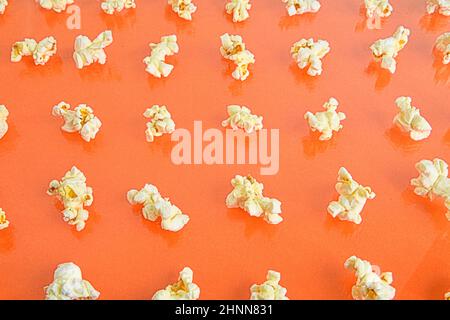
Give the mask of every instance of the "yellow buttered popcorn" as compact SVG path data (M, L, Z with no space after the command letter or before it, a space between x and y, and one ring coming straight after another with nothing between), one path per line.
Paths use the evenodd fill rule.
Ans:
M290 300L286 295L287 289L279 285L281 277L280 273L275 271L269 270L267 274L266 280L263 284L259 285L255 284L251 286L250 290L251 294L250 300Z
M163 198L156 187L150 184L146 184L140 191L133 189L127 192L127 199L130 204L134 205L138 204L143 205L142 213L144 218L153 222L157 220L160 216L161 220L161 229L169 231L176 232L182 229L189 221L189 215L183 214L179 208L171 203L168 198Z
M386 17L390 16L393 10L392 6L389 2L389 0L365 0L366 15L368 18L381 17Z
M49 36L38 42L36 40L27 38L22 41L16 42L13 46L11 52L11 62L17 62L21 61L23 56L32 56L34 60L35 65L45 65L49 61L50 57L56 53L57 49L57 42L55 38L51 36Z
M179 52L179 47L177 43L177 39L176 35L162 36L160 43L150 43L151 54L142 61L146 64L146 71L154 76L158 78L167 77L171 73L173 69L173 65L167 64L165 61L166 56L171 56Z
M65 221L70 225L75 225L77 231L83 230L88 219L89 215L88 211L83 207L92 205L93 199L93 192L92 188L86 185L86 177L77 167L73 166L70 171L68 171L60 181L54 180L50 182L47 192L48 195L55 196L61 201L64 206L64 210L62 212L64 221Z
M147 128L145 132L147 142L153 142L155 138L163 135L164 134L172 134L175 130L175 124L171 117L171 115L165 106L153 105L152 107L147 109L144 113L144 117L151 120L147 123Z
M244 177L237 174L231 181L231 183L234 188L232 192L226 197L226 206L229 208L240 208L246 211L250 216L259 217L263 217L266 222L270 224L278 224L283 221L281 215L281 202L276 199L263 196L263 184L258 182L250 175Z
M442 62L446 65L450 63L450 32L448 32L441 35L437 38L435 46L437 50L438 50L443 54L443 58Z
M298 15L300 15L306 13L314 13L318 12L321 6L320 2L316 0L282 0L282 2L286 4L286 8L289 16Z
M227 33L220 36L221 42L221 46L220 51L222 55L225 59L229 60L235 63L236 69L231 73L234 79L243 81L247 79L250 74L248 66L255 63L255 57L246 47L241 36L237 35L230 35Z
M396 104L399 109L399 113L395 117L393 122L404 131L409 133L411 139L417 141L422 140L428 137L431 133L432 129L430 125L424 117L420 113L419 109L411 105L412 99L409 97L405 97L403 96L396 99Z
M404 48L407 43L410 34L410 30L400 25L392 37L378 40L372 44L370 48L376 61L381 61L381 68L389 70L393 74L396 70L396 58L400 50Z
M442 15L446 16L450 16L450 0L426 0L426 9L428 14L432 14L436 12L437 12Z
M54 273L54 280L50 285L44 288L46 300L96 300L100 294L89 282L83 279L81 269L75 264L71 262L58 265Z
M8 130L8 126L7 119L9 115L9 111L7 109L5 105L0 105L0 139L6 134Z
M136 5L134 0L104 0L101 4L101 9L107 14L111 15L115 13L116 12L120 12L125 9L132 9L136 8Z
M8 0L0 0L0 14L4 14L5 11L8 4Z
M81 104L76 107L72 110L70 105L64 102L60 102L59 104L53 107L52 111L52 115L62 117L64 120L64 124L61 129L64 131L72 133L73 132L79 132L81 136L85 141L89 142L90 140L95 138L102 124L100 120L93 114L93 109L85 104Z
M312 131L319 131L321 134L318 140L328 140L332 138L333 132L337 132L343 128L341 121L347 118L344 113L336 111L339 104L335 98L330 98L323 106L326 111L318 112L314 114L310 112L305 113L304 117L307 121Z
M330 51L330 47L328 42L324 40L319 40L316 42L311 38L309 39L302 39L294 44L291 48L291 55L294 60L297 64L300 69L308 68L307 73L308 75L313 76L321 75L322 71L322 60Z
M359 225L362 221L360 214L364 207L368 199L374 199L376 195L371 189L370 187L364 187L354 180L348 171L344 167L340 167L338 174L338 181L335 187L336 191L340 194L338 201L331 201L328 207L328 212L333 218L337 217L341 220L352 222Z
M347 259L344 265L345 268L354 271L357 278L356 284L352 288L352 297L356 300L390 300L394 299L396 291L391 285L393 281L393 277L391 272L385 272L380 274L374 270L374 268L370 263L355 256L352 256Z
M4 209L0 208L0 230L6 229L9 225L10 224L8 220L6 218L6 213L2 210Z
M52 10L58 13L65 11L68 6L74 3L74 0L36 0L42 8L49 10Z
M200 288L193 281L193 271L189 267L185 267L179 274L179 277L177 282L173 284L169 285L164 289L157 291L152 298L152 300L195 300L199 299L200 293Z
M232 14L234 23L235 22L241 22L247 19L249 16L248 9L249 11L251 7L250 0L231 0L226 4L225 9L228 14Z
M192 20L192 15L197 9L196 5L191 1L193 0L168 0L168 4L171 5L173 11L178 14L179 17L184 19L187 20Z
M222 124L223 127L231 126L232 130L243 129L245 132L250 133L263 129L263 123L262 125L263 118L262 116L252 115L251 110L244 106L235 105L231 105L227 107L227 111L229 116L229 118L223 121Z
M96 62L102 65L106 63L107 56L104 50L109 45L113 42L113 38L112 33L109 29L99 34L92 42L87 36L81 35L77 36L75 40L74 47L74 51L73 58L78 69L82 69L83 67L88 66Z

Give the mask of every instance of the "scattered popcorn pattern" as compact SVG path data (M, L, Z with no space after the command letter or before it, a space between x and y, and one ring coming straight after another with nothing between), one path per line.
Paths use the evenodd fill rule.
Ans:
M162 36L160 43L150 43L151 54L143 60L146 65L146 71L154 76L158 78L167 77L172 71L174 67L172 65L165 63L166 56L171 56L179 52L179 47L177 43L177 39L176 35Z
M257 217L263 217L266 222L270 224L279 224L284 219L280 216L281 212L281 202L277 199L265 197L263 195L263 184L258 182L251 176L244 177L237 174L231 181L231 183L234 188L232 192L226 197L226 206L229 208L240 208L244 210L252 216Z
M153 105L152 107L147 109L144 113L144 117L151 120L147 123L147 128L145 132L147 142L153 142L155 137L159 137L166 133L170 134L175 131L175 122L171 119L171 115L165 106Z
M300 15L306 13L314 13L318 12L321 6L320 2L316 0L282 0L282 2L286 4L286 8L289 16L298 15Z
M191 1L193 0L168 0L168 4L171 5L173 11L178 14L179 17L189 21L192 20L192 15L197 9L196 5Z
M450 0L426 0L426 9L428 14L432 14L436 12L437 12L442 15L446 16L450 16Z
M50 37L45 38L38 43L36 40L27 38L22 41L16 42L13 46L11 52L11 62L17 62L21 61L23 56L32 56L34 60L35 65L45 65L49 61L50 57L56 53L57 49L57 43L54 37L50 36Z
M65 11L68 6L74 3L74 0L36 0L40 5L43 8L48 10L52 10L58 13Z
M2 210L4 209L0 208L0 230L6 229L9 225L9 221L6 218L6 213Z
M389 0L365 0L366 14L367 18L382 17L386 17L390 16L393 10L392 6L389 2Z
M189 267L185 267L179 274L179 278L177 282L171 285L169 285L164 289L157 291L153 296L152 300L195 300L199 299L200 293L200 289L193 281L193 271Z
M248 9L249 11L251 7L250 0L230 0L226 5L225 9L228 14L232 14L233 18L233 22L241 22L247 19L249 16Z
M412 99L409 97L400 97L396 99L397 108L399 108L399 112L394 119L394 123L404 131L409 132L410 138L416 141L422 140L428 137L431 133L432 128L425 118L420 115L420 111L418 108L411 106Z
M448 32L443 34L437 38L435 46L437 50L439 50L443 55L443 64L447 65L448 64L450 63L450 32Z
M263 116L252 115L251 110L244 106L232 105L227 107L227 111L229 116L229 118L223 121L222 124L223 127L231 126L232 130L243 129L247 133L251 133L255 131L261 130L263 127L262 120L263 122Z
M294 44L291 48L291 55L294 60L297 64L300 69L308 68L306 73L311 76L316 76L322 74L322 60L330 51L330 47L328 42L323 40L319 40L316 42L311 38L309 39L302 39Z
M134 0L106 0L101 3L101 9L107 14L111 15L115 13L116 12L120 12L125 9L132 9L136 8L136 5Z
M77 68L81 69L92 64L96 62L102 65L106 63L107 56L104 50L109 45L113 42L112 32L109 30L100 33L92 42L88 37L83 35L79 35L75 40L73 57Z
M8 130L8 126L7 119L9 115L9 111L7 109L4 105L0 105L0 139L6 134Z
M250 290L251 294L250 300L290 300L286 297L287 289L279 285L281 277L280 273L275 271L269 270L267 274L266 280L263 284L259 285L255 284L251 286Z
M321 134L318 140L328 140L332 138L333 132L337 132L344 127L341 123L342 120L346 119L346 115L341 112L336 112L337 108L339 104L335 98L330 98L323 106L326 111L322 112L318 112L314 114L310 112L306 112L304 117L307 121L312 131L319 131Z
M4 14L6 8L8 4L8 0L0 0L0 14Z
M237 35L230 35L227 33L221 36L221 41L222 45L220 49L222 56L226 59L231 61L235 63L236 67L232 74L234 79L243 81L247 79L250 73L248 69L249 64L254 64L255 60L254 55L248 50L246 48L241 36Z

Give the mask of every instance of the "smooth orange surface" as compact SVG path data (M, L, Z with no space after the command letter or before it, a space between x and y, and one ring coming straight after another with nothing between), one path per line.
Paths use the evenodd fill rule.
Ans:
M0 103L8 106L10 130L0 142L0 205L7 213L12 226L0 232L0 299L40 299L44 297L43 287L52 281L53 271L59 263L73 261L81 267L84 275L101 293L101 299L150 299L155 291L175 281L184 265L192 268L203 299L249 299L249 286L264 281L267 269L279 270L290 299L350 299L355 276L342 266L347 257L357 255L393 273L397 299L441 299L450 288L450 224L445 217L445 208L441 200L430 201L415 195L408 181L417 175L414 165L419 160L440 157L450 163L449 71L433 53L434 40L449 29L450 18L425 14L424 0L393 0L394 14L384 21L381 30L366 30L360 0L322 0L322 7L318 14L289 17L280 0L254 0L248 21L236 25L224 11L225 0L195 0L198 8L191 23L183 21L171 11L164 0L135 0L139 8L108 17L100 9L100 1L77 0L82 16L82 30L67 30L67 14L46 11L30 0L12 0L0 20ZM141 114L152 104L167 104L178 128L192 129L194 120L202 120L204 128L219 128L229 104L248 105L255 114L263 115L265 128L280 128L280 170L276 176L259 176L259 165L173 165L169 156L173 143L167 135L152 143L145 142L145 120ZM62 221L60 202L45 194L49 181L61 178L73 164L85 173L95 193L86 229L80 233ZM270 225L237 209L227 209L223 200L231 190L230 180L234 175L251 173L265 185L265 195L281 199L284 220L280 225ZM192 218L189 224L179 233L164 232L158 224L144 220L139 210L126 203L126 191L140 187L150 182ZM333 219L326 212L327 204L338 196L334 188L339 166L345 166L358 182L372 187L378 196L366 204L361 226ZM88 103L104 123L100 133L92 143L85 143L79 135L61 132L62 120L51 115L51 107L62 100L71 104ZM391 124L396 113L395 98L409 94L433 127L432 135L423 142L414 142ZM343 129L328 142L318 142L318 134L311 134L303 115L308 110L316 112L330 96L336 97L347 116ZM331 52L324 60L324 72L320 77L310 78L294 64L289 52L294 42L307 36L330 41ZM242 35L247 46L257 57L249 79L242 83L231 78L231 65L221 57L219 36L225 32ZM84 34L92 38L109 27L113 31L114 43L107 49L108 63L77 70L72 59L73 43L77 35ZM411 29L410 41L399 55L397 73L391 75L372 62L369 46L377 39L390 36L400 24ZM167 79L157 79L146 73L142 59L149 54L148 44L172 32L178 36L181 53L167 60L176 67ZM17 64L8 61L12 43L27 37L40 39L50 35L56 36L59 51L46 66L35 67L30 57Z

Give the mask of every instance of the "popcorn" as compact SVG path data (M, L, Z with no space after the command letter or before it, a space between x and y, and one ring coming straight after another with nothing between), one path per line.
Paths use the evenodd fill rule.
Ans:
M21 61L23 56L32 56L34 60L35 65L45 65L49 61L50 57L56 53L57 49L57 43L55 38L51 36L45 38L38 43L36 40L27 38L22 41L16 42L13 46L11 52L11 62L17 62Z
M165 106L153 105L152 107L147 109L143 114L145 118L149 118L151 120L147 124L147 128L145 132L146 136L146 140L149 142L153 142L155 137L159 137L166 133L170 134L175 131L175 122L171 119L171 115Z
M58 13L65 11L68 6L74 3L74 0L36 0L36 2L39 2L40 6L45 9L50 10L52 10Z
M328 209L329 214L334 218L337 217L341 220L352 222L359 225L362 221L360 214L368 199L374 199L376 195L371 189L372 188L362 186L354 180L348 171L344 167L340 167L338 174L338 181L335 187L340 196L339 197L338 201L333 201L329 204Z
M423 197L428 197L431 201L436 197L441 197L444 199L444 203L448 210L446 214L447 219L450 221L450 179L448 176L448 164L440 159L436 158L432 161L428 160L423 160L417 163L415 167L419 172L419 176L416 178L411 180L411 185L415 187L414 192L416 194Z
M376 61L381 61L381 67L388 70L393 74L396 70L396 62L395 58L398 54L400 50L402 50L407 43L410 34L410 30L400 25L396 31L393 36L389 37L389 38L377 40L370 48L373 54Z
M446 16L450 16L450 0L426 0L426 9L428 14L432 14L435 12L437 12L442 15Z
M93 191L91 187L87 187L85 175L77 168L74 166L67 172L61 181L55 180L50 182L47 192L48 195L56 196L63 203L64 209L62 212L64 221L65 221L70 225L75 225L77 231L83 230L88 219L89 215L88 211L84 209L84 206L90 206L93 201Z
M448 64L450 63L450 32L448 32L441 35L437 38L435 46L437 50L439 50L443 55L443 64L447 65Z
M233 16L233 22L241 22L247 19L249 16L248 9L249 11L251 7L250 0L230 0L226 5L225 9L228 14L232 14Z
M193 271L189 267L185 267L179 274L179 278L177 282L171 285L169 285L164 289L157 291L152 298L152 300L197 300L200 295L200 289L193 281Z
M306 112L304 116L308 123L312 131L320 131L321 135L318 140L330 140L333 134L333 131L337 132L344 127L340 124L342 120L346 119L346 115L341 112L335 112L339 104L335 98L330 98L323 106L326 111L318 112L314 114L310 112Z
M144 218L153 222L161 216L161 229L176 232L182 229L189 221L189 216L182 213L180 209L169 201L169 198L163 198L156 187L150 184L146 184L142 190L130 190L127 194L127 199L130 204L134 205L139 204L143 205L142 213Z
M446 293L445 296L445 300L449 300L450 302L450 291Z
M251 294L250 300L290 300L286 297L287 289L279 285L279 280L280 282L281 277L280 273L275 271L269 270L267 274L266 280L263 284L259 285L255 284L251 286L250 290Z
M322 63L321 59L325 57L330 51L330 47L328 42L323 40L319 40L316 42L311 38L309 39L302 39L294 44L291 48L291 55L297 64L300 69L304 69L308 66L307 73L308 75L313 76L321 75L322 71Z
M265 197L263 195L263 184L258 182L250 175L246 177L236 175L231 181L231 183L234 188L232 192L226 197L226 206L229 208L240 208L244 210L252 216L259 217L263 217L266 222L270 224L279 224L284 219L280 216L281 212L281 202L277 199Z
M263 118L262 116L258 116L251 114L251 110L244 106L232 105L227 106L227 113L228 111L229 118L223 121L222 124L223 127L230 125L233 130L242 129L247 133L251 133L259 130L263 128L262 122Z
M286 8L289 16L305 14L303 13L314 13L318 12L321 6L319 1L315 0L282 0L283 3L286 3Z
M0 0L0 14L4 14L6 8L8 4L8 0Z
M53 107L52 114L54 116L61 116L64 120L64 125L62 126L62 130L70 133L75 132L79 132L83 139L88 142L96 137L102 124L100 120L93 114L93 109L85 104L81 104L76 107L72 110L70 105L64 102L60 102L59 104Z
M221 41L222 45L220 49L222 56L226 59L230 60L236 64L236 68L233 72L232 75L234 79L243 81L247 79L250 74L248 68L249 64L254 64L255 60L254 56L250 51L246 49L241 36L237 35L230 35L227 33L221 36Z
M6 229L9 225L9 221L6 218L6 213L2 210L4 209L0 208L0 230Z
M7 133L8 129L7 119L9 115L9 111L7 109L4 105L0 105L0 139Z
M54 281L48 286L44 288L46 296L45 297L46 300L95 300L99 297L100 293L94 289L94 287L87 281L82 279L82 273L80 268L75 263L70 262L58 265L58 266L54 273Z
M382 17L386 17L390 16L393 10L392 6L389 2L389 0L365 0L366 14L367 18Z
M108 30L101 33L92 41L86 36L80 35L76 37L74 47L74 52L73 57L77 68L80 69L93 63L97 62L102 65L106 63L106 52L103 50L113 42L112 32Z
M411 139L417 141L422 140L428 137L431 133L432 128L425 118L421 116L418 108L412 106L411 103L412 99L409 97L405 97L403 96L396 99L396 104L399 109L399 113L395 117L393 122L404 131L409 132Z
M114 12L120 12L125 9L137 8L134 0L104 0L101 4L101 9L106 13L110 15L114 14Z
M168 0L168 4L172 6L172 10L176 13L178 14L178 16L186 20L192 20L192 15L197 9L196 5L191 1L193 0Z
M160 43L150 43L151 54L143 60L146 65L146 71L156 77L161 79L161 76L166 77L171 73L174 67L172 65L165 63L166 56L171 56L179 52L179 47L177 43L177 39L176 35L172 35L168 36L163 36Z
M355 300L391 300L394 298L396 290L391 285L393 281L393 277L391 272L386 272L379 274L372 265L368 261L360 259L356 256L352 256L347 259L344 265L345 268L354 271L357 278L357 282L352 288L352 295Z

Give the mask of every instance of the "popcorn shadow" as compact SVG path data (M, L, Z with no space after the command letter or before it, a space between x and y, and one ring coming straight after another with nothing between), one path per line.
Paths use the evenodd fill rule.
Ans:
M387 86L390 82L392 76L390 72L389 71L382 68L381 67L376 61L371 61L368 66L365 70L366 74L370 75L374 75L376 76L375 89L377 90L381 90Z
M433 50L434 61L433 59L432 67L434 68L435 72L434 76L434 80L436 84L441 84L446 85L450 77L450 64L446 65L442 63L443 56L435 47Z
M298 27L306 25L310 25L316 18L317 15L313 13L306 13L301 15L287 16L286 15L280 18L278 25L281 29L282 30L286 30L290 28Z
M243 83L245 82L246 84L251 83L253 75L251 70L250 69L250 74L248 78L244 81L234 79L232 76L232 72L234 71L235 67L234 63L225 59L221 59L223 60L225 64L223 69L222 70L222 76L225 82L226 81L230 81L228 87L229 92L234 96L238 96L242 95L243 90L244 86Z
M402 132L401 129L393 125L390 129L386 130L385 135L395 148L406 153L416 152L421 146L423 144L419 141L412 140L406 132Z
M60 13L55 12L52 10L48 10L43 8L38 5L39 6L38 10L39 14L43 15L45 22L47 26L53 29L58 26L66 26L66 23L69 16L66 11L64 11Z
M0 140L0 159L3 154L7 154L10 151L15 149L16 147L16 142L19 136L18 132L14 123L14 119L12 119L9 117L7 121L9 127L7 132L6 133ZM11 111L14 112L14 110Z
M144 138L144 142L148 144L148 148L150 149L151 153L155 153L161 154L169 158L173 147L177 142L173 142L173 145L171 139L171 134L163 134L163 135L159 137L155 137L155 140L152 142L147 142L145 139L145 135L143 132Z
M267 238L272 239L277 235L279 231L277 230L276 226L270 224L266 222L261 218L255 217L250 216L247 212L239 208L232 209L227 209L227 214L230 218L232 220L239 223L244 224L244 234L247 238L251 238L254 234L263 234L267 236ZM285 222L284 220L281 224Z
M7 228L0 231L0 253L5 253L9 252L13 250L15 246L14 235L14 228L13 221L9 220L10 224Z
M91 140L90 142L85 141L81 136L79 132L75 132L71 133L60 130L64 138L67 142L75 144L80 145L82 146L83 150L89 153L93 152L99 146L95 146L101 143L102 138L99 136L101 135L101 131L97 134L96 138Z
M419 22L420 28L428 32L434 32L442 30L443 32L447 27L448 29L448 17L446 17L440 14L426 14L420 18Z
M358 225L352 222L348 221L343 221L338 218L339 217L333 218L327 211L326 213L327 217L325 219L324 225L327 230L336 230L340 233L346 237L348 237L352 236L357 232L360 230L360 225ZM338 198L333 198L335 199L330 199L330 202L335 200Z
M450 129L448 129L448 130L445 134L443 138L444 143L446 143L449 147L450 145Z
M296 81L301 84L306 86L306 88L310 90L314 90L316 87L317 80L318 76L314 77L315 76L310 76L307 74L305 69L301 69L294 63L292 63L289 67L290 71L293 75L294 76Z
M104 13L102 9L99 13L100 18L104 23L109 30L115 28L119 30L126 28L133 27L136 22L136 14L135 9L124 9L124 11L119 13L115 13L111 15Z
M165 5L165 19L174 24L178 35L178 33L191 35L195 34L195 30L194 23L195 22L186 20L180 17L172 10L171 6L167 5L166 7ZM193 17L195 14L194 12Z
M31 56L23 57L21 61L17 62L10 62L16 64L23 64L26 68L20 72L20 76L33 77L47 77L62 74L62 69L63 61L61 57L56 55L51 57L48 62L44 65L35 65L33 58Z
M371 29L368 25L370 20L367 18L365 6L361 4L359 12L359 21L356 23L354 31L358 32L362 32L366 30L382 29L386 22L386 18L381 18L379 27L375 26Z
M121 81L122 79L121 75L116 69L106 65L103 65L95 63L82 69L78 69L78 73L82 81L87 82L91 82L98 81L96 82L117 81Z
M324 153L326 150L335 148L336 144L336 139L339 137L333 137L329 140L323 141L319 140L320 132L314 132L310 131L308 136L302 138L303 150L304 155L309 159L314 158L317 154Z

